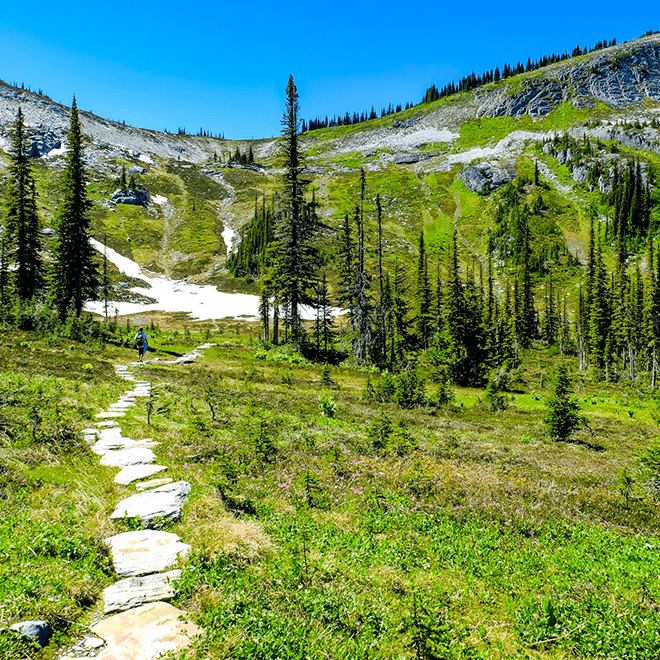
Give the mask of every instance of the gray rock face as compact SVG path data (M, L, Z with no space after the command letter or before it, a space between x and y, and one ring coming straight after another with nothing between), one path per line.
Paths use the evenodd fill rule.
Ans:
M660 44L656 35L643 39L631 50L628 44L605 49L598 54L573 65L562 63L550 68L544 77L524 80L517 87L504 83L481 94L477 117L520 116L527 114L533 117L543 116L564 102L569 101L577 107L589 107L601 102L615 109L622 109L647 98L660 102Z
M132 496L119 502L111 517L113 519L128 517L139 517L145 525L151 525L156 519L175 520L179 519L191 489L190 483L184 481L180 481Z
M148 190L143 186L137 185L134 190L128 189L117 189L112 195L112 202L115 204L121 204L147 206L150 198Z
M43 648L47 645L50 637L50 629L48 623L42 620L33 620L16 623L11 626L11 630L12 630L27 638L36 644Z
M32 142L30 151L28 155L33 158L39 158L47 154L54 149L60 149L62 145L62 136L52 131L46 131L38 130L31 138Z
M502 165L495 163L483 163L478 165L466 167L463 171L458 174L458 178L464 181L468 190L479 193L491 191L504 184L514 180L517 175L514 167L508 164Z
M411 117L405 120L393 122L392 127L394 128L405 129L414 127L421 119L418 117Z
M413 164L419 162L422 158L422 154L410 154L400 153L394 155L393 160L394 164Z
M122 580L105 589L103 593L105 614L117 611L124 611L150 602L170 600L176 594L173 582L181 576L181 570L174 570L166 573L157 574L140 577L133 577Z
M119 534L105 540L106 545L110 548L113 564L118 575L122 577L135 576L165 571L175 564L180 557L185 557L190 551L191 547L183 543L176 534L153 530L143 530Z

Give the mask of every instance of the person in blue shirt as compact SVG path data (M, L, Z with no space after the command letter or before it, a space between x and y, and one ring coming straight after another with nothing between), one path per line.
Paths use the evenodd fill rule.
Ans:
M138 353L138 361L141 362L148 349L148 343L147 341L148 337L144 331L142 327L140 327L138 332L135 337L136 346Z

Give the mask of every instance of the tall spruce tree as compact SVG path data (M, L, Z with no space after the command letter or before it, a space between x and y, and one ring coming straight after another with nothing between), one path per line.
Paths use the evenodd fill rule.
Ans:
M12 249L12 261L15 268L14 277L15 285L14 289L18 298L25 301L34 297L44 285L44 267L41 255L42 245L36 199L36 187L29 154L30 144L23 121L22 111L19 106L16 122L11 135L11 160L8 170L9 174L7 186L7 219L6 226L8 243Z
M417 274L415 304L415 321L414 334L418 344L422 348L428 348L430 341L433 322L433 308L431 291L428 272L428 259L424 239L423 227L420 232L418 253Z
M87 193L87 177L85 172L83 156L83 137L77 105L74 97L71 113L71 123L68 137L66 165L61 181L62 201L56 213L56 224L58 236L53 252L52 287L56 307L62 320L71 312L80 317L85 302L96 297L99 284L98 268L94 258L94 250L89 239L90 212L92 204Z
M287 312L286 323L291 333L291 343L296 350L301 350L304 338L300 305L314 303L313 293L318 255L314 240L318 225L315 209L315 202L308 203L305 199L305 192L309 182L303 175L303 164L304 156L299 145L299 98L294 79L290 75L286 90L285 111L282 121L282 150L285 162L273 241L269 245L267 259L270 271L267 276L275 297Z

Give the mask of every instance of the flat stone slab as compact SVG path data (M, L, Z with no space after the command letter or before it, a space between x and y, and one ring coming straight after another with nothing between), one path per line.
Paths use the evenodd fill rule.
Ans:
M168 520L178 520L192 487L187 481L179 481L132 496L119 502L111 516L111 519L139 517L145 525L149 525L154 519L161 518Z
M125 611L151 602L168 600L174 597L176 593L173 582L181 576L181 570L173 570L166 573L155 574L139 577L133 577L122 580L107 588L103 592L105 614L117 611Z
M106 641L106 647L96 656L98 660L155 660L159 655L172 651L177 651L190 647L193 637L202 633L202 629L190 622L184 620L186 613L167 603L158 602L149 604L106 618L92 628L93 633Z
M112 421L103 421L105 422L100 422L96 423L96 426L101 429L106 429L114 427L118 427L120 425L116 422Z
M151 464L155 462L156 456L150 448L136 447L128 449L110 451L104 454L100 462L101 465L113 467L125 467L146 464Z
M135 576L165 571L175 565L180 557L186 557L192 547L182 542L176 534L155 530L141 530L122 533L106 539L105 543L110 549L113 563L116 573L121 577Z
M120 411L104 411L106 412L97 413L94 418L101 419L107 419L120 418L125 417L125 413Z
M158 487L170 483L174 480L170 478L161 478L159 479L155 479L144 482L139 483L135 485L136 491L143 491L148 489Z
M114 482L124 485L128 485L134 481L152 476L166 469L165 466L154 464L149 465L135 465L124 467L115 477ZM171 483L172 480L167 481L161 480L156 480L163 483L154 484L158 486L168 483Z

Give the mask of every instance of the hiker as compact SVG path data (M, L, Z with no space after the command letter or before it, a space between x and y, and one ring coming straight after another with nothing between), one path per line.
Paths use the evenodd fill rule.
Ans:
M138 332L135 337L136 346L138 353L138 361L141 362L148 349L148 344L147 339L148 337L144 331L142 327L140 327Z

